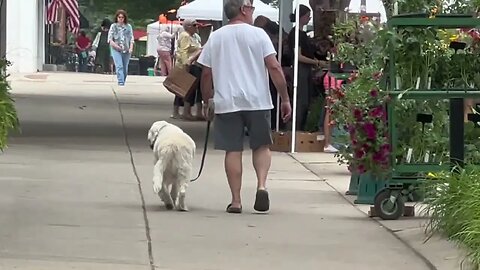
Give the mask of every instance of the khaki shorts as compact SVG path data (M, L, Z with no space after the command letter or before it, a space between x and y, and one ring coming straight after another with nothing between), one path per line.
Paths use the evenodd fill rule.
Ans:
M247 128L249 139L250 149L255 150L262 146L267 146L272 144L271 129L271 110L260 110L258 111L240 111L231 113L219 114L215 114L214 125L214 139L215 149L227 151L243 151L244 145L245 128Z

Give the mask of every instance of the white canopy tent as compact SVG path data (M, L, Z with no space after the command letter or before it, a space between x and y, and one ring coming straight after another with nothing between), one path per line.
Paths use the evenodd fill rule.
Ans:
M223 0L196 0L192 2L180 7L177 11L177 17L180 19L191 19L202 20L223 21ZM279 10L258 0L254 4L255 8L254 15L255 18L260 15L264 16L275 22L278 22L279 14Z
M380 22L384 23L385 22L387 21L386 11L384 6L382 0L368 0L366 4L366 13L380 13ZM361 0L350 0L350 3L347 11L349 13L361 13Z
M151 55L156 56L157 54L157 46L158 44L157 37L160 33L160 30L166 29L168 25L169 26L171 27L173 25L172 29L173 33L179 32L183 31L183 27L181 25L177 24L160 24L158 21L147 25L147 55Z

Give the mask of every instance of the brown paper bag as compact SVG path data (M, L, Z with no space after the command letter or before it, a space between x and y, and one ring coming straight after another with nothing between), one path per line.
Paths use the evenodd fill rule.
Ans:
M179 97L183 98L187 97L190 93L195 87L197 83L197 78L188 72L188 69L186 69L175 67L172 71L167 77L163 83L164 87L170 92L174 94Z

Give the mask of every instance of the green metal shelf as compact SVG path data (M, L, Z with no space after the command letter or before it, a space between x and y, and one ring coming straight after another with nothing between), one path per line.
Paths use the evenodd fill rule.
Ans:
M401 95L406 98L413 99L438 98L443 98L448 99L453 98L476 97L480 97L480 89L439 89L429 90L419 89L417 90L402 91L398 90L391 91L387 92L392 96L397 96Z
M441 17L428 18L414 17L395 17L395 16L388 20L388 27L407 27L411 26L420 27L427 27L450 28L462 28L475 27L480 26L480 19L472 17L447 16Z
M396 174L397 173L409 173L428 172L432 172L437 171L446 170L450 169L450 165L441 165L433 163L426 163L422 164L420 163L418 164L398 164L394 166L392 171Z

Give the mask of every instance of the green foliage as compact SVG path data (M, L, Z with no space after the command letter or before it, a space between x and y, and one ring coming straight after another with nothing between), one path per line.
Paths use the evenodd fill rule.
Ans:
M316 132L317 131L319 127L318 126L320 118L320 117L324 117L323 109L325 108L324 99L322 96L318 96L312 103L310 107L310 109L308 113L307 120L305 127L306 131L312 132Z
M459 169L458 173L450 172L442 172L435 176L435 179L427 179L427 191L425 212L430 218L426 227L426 233L430 237L436 234L441 234L457 244L462 248L466 249L467 253L467 268L462 269L479 269L480 265L480 180L480 167L468 165L465 169Z
M7 145L7 138L10 131L17 128L18 124L18 120L15 107L14 106L14 101L10 95L10 86L7 80L8 74L7 76L6 68L11 64L4 59L0 59L0 150L4 150Z
M371 22L366 22L360 23L358 18L353 17L345 22L336 24L334 27L334 37L336 52L333 56L332 60L350 64L354 66L359 67L371 64L373 61L384 60L377 57L382 54L383 46L378 42L382 42L382 36L384 31L379 24Z

